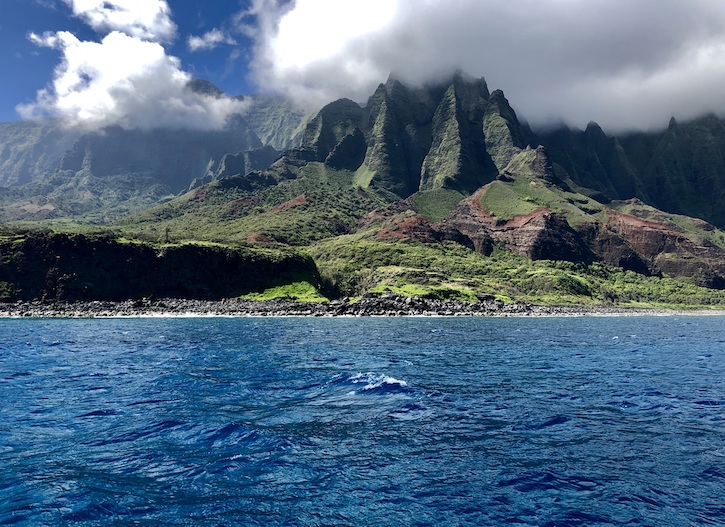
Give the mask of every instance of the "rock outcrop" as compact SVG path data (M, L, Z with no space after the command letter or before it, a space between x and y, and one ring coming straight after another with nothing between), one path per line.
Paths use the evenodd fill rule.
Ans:
M486 189L485 187L463 202L446 219L445 224L459 231L469 238L478 251L486 254L493 244L499 244L532 260L546 259L579 262L589 262L593 260L592 253L564 218L544 208L540 208L528 215L517 216L507 221L494 217L481 207L481 196Z
M312 260L290 251L255 250L248 248L190 244L155 246L137 243L121 243L109 237L39 233L0 242L0 295L4 301L25 300L118 300L157 296L210 299L234 297L246 292L262 290L277 283L305 276L314 281L317 277L317 270Z
M652 274L669 276L692 277L698 284L719 289L725 287L725 251L713 245L696 245L682 233L674 230L662 224L615 211L607 210L607 227L620 236L628 243L647 266Z

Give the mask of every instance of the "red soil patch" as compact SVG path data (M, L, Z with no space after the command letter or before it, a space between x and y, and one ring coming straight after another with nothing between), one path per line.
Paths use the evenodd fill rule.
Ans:
M245 198L241 198L233 200L227 203L227 205L232 206L252 206L257 204L259 200L253 197L249 197Z
M299 196L277 206L270 210L271 213L274 213L289 209L298 206L302 205L307 203L307 199L305 193Z
M527 215L521 215L513 217L512 219L500 225L491 228L504 230L521 228L532 220L550 212L546 207L540 207L531 213Z
M195 190L194 195L192 198L193 201L202 201L204 200L208 190L208 186L207 185L203 185Z
M433 237L432 235L431 222L422 216L416 215L403 218L395 218L375 235L376 239L387 240L394 240L415 239L423 241Z
M257 198L251 197L241 198L234 200L228 202L223 205L223 209L229 214L234 215L242 214L246 212L248 208L256 205L260 202Z
M490 186L490 183L477 190L474 194L470 196L467 200L471 205L473 210L474 211L484 217L489 218L494 218L488 211L483 208L482 204L482 200L483 196L486 192Z

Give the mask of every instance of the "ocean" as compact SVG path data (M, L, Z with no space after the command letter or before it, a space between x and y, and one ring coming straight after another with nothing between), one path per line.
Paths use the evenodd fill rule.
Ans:
M0 319L0 525L367 526L663 526L725 525L725 317L666 317L460 318L250 318Z

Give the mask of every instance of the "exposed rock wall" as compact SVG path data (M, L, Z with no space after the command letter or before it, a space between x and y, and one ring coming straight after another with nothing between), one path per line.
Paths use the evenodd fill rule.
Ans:
M4 300L119 300L144 297L152 295L185 298L213 299L234 297L246 292L264 289L279 281L290 280L303 275L315 280L318 273L312 260L296 254L217 246L175 245L157 247L134 243L120 243L110 238L57 234L34 234L25 238L9 239L0 242L0 294Z

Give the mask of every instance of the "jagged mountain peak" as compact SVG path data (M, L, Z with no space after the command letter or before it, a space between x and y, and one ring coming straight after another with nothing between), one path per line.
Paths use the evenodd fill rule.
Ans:
M522 127L515 112L501 90L495 90L490 96L484 111L483 126L486 148L500 172L506 167L513 157L530 143L527 139L528 131Z
M457 94L464 104L478 106L489 99L490 95L487 83L483 77L479 78L470 77L459 73L454 76L451 83L456 89Z
M364 114L363 108L357 103L349 99L340 99L323 107L313 119L309 122L303 135L302 147L315 151L318 160L323 161L347 135L353 132L355 128L362 126L362 121Z
M188 89L200 95L204 95L217 97L221 97L225 95L225 93L210 81L202 79L195 79L190 80L186 85Z
M594 121L590 121L587 125L585 129L585 133L590 134L605 135L604 131L602 129L599 124Z
M356 171L356 182L363 187L372 187L391 192L404 199L416 191L449 188L469 194L496 175L499 171L486 150L483 128L483 121L490 96L485 79L478 79L458 73L445 81L424 87L410 87L392 76L377 88L363 108L350 101L342 99L326 106L310 121L301 146L316 153L315 158L322 163L335 150L345 152L346 159L342 166L355 167L353 160L364 159ZM501 104L514 132L506 137L516 136L515 148L525 146L518 129L518 120L506 101Z

